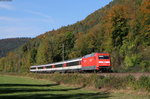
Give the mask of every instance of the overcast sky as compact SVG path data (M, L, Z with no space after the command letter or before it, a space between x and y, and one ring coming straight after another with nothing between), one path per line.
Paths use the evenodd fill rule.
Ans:
M72 24L78 21L82 20L99 8L103 7L113 0L0 0L0 39L5 38L24 37L35 37L37 36L53 29L57 29L63 26L65 26L69 24Z

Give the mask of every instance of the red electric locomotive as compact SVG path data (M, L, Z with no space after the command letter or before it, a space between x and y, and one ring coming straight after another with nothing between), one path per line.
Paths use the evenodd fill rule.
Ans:
M104 71L111 71L111 67L110 56L108 53L92 53L94 54L90 54L83 57L82 60L81 64L82 66L82 70L89 70Z
M108 53L91 53L93 54L89 54L83 57L70 60L68 60L60 62L53 63L49 64L41 65L31 66L30 71L33 72L68 72L83 71L97 71L95 72L100 71L111 71L111 67L110 56Z

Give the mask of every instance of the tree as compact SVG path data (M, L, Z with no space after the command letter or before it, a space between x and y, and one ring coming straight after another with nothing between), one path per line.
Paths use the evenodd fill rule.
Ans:
M110 12L111 16L111 20L110 20L112 24L112 34L111 36L112 40L112 44L114 47L121 46L122 46L122 43L125 38L128 34L128 28L127 21L128 19L126 17L126 12L125 14L126 10L125 7L120 5L116 5L118 6L114 6L112 9L112 12Z
M64 54L65 52L65 59L68 59L69 58L69 54L72 50L74 46L75 38L74 34L71 32L66 32L64 36L64 42L63 40L65 50Z
M141 35L140 36L144 38L141 38L144 44L150 46L150 0L143 0L143 1L140 7L139 16L138 14L139 18L138 16L140 27L140 33Z
M46 64L53 61L52 60L52 59L50 51L49 43L48 39L43 39L42 42L41 42L39 47L37 51L37 64Z
M29 57L31 65L35 64L36 62L37 51L34 47L30 52Z

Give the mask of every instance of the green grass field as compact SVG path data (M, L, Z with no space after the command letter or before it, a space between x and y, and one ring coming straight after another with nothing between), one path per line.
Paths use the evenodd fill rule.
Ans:
M150 99L150 97L148 96L137 95L120 93L110 93L106 92L90 91L83 89L83 87L68 87L56 84L51 82L47 80L38 80L26 77L9 76L5 75L1 75L0 78L0 99L19 99L17 98L26 99Z

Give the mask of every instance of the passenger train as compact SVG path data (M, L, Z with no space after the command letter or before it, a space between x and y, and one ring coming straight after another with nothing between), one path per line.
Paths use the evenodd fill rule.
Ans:
M78 72L93 71L98 72L109 71L107 72L111 71L111 62L110 55L107 53L91 53L93 54L89 54L82 57L70 60L62 61L63 62L50 63L52 64L39 65L31 66L30 68L30 72L45 72L49 73L58 72Z

